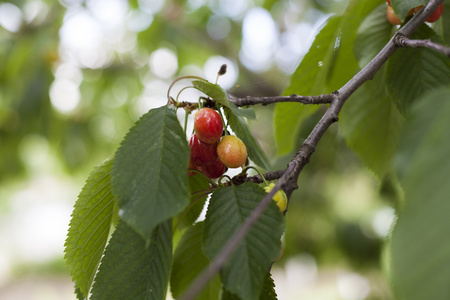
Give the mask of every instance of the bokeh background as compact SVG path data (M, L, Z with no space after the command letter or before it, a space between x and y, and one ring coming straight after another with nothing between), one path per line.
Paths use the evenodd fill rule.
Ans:
M78 194L92 168L113 153L128 130L139 117L151 108L165 105L167 89L175 78L186 75L202 76L214 82L220 65L227 63L229 72L218 80L220 84L235 96L278 96L289 83L289 79L326 19L333 14L342 12L348 0L85 0L16 0L0 2L0 300L75 299L71 280L63 259L64 242L72 209ZM325 135L316 152L300 177L299 188L293 195L287 216L287 230L284 237L284 256L273 267L273 274L279 299L318 299L325 300L392 299L386 275L383 271L383 251L394 216L394 209L398 196L394 188L377 180L345 145L337 126L333 126ZM292 155L277 156L271 125L273 106L255 107L258 119L250 123L253 132L271 161L274 170L285 168ZM307 120L299 137L292 137L300 144L320 117L320 112ZM198 96L185 91L181 100L196 101Z

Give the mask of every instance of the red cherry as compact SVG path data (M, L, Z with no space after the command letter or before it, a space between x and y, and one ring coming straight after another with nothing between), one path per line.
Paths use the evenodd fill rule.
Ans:
M207 175L210 179L216 179L220 177L225 173L227 169L225 165L219 160L221 159L217 159L216 161L211 164L207 165L203 167L199 167L201 171Z
M387 3L390 7L391 5L391 4L390 0L386 0Z
M428 22L433 23L431 22L436 22L441 16L443 12L443 4L442 4L425 20Z
M193 170L198 170L200 171L199 167L195 164L193 162L191 158L189 159L188 170L190 169ZM198 173L193 171L188 171L188 176L192 176Z
M210 144L205 143L198 139L198 136L194 133L191 138L189 145L191 149L190 157L193 163L198 166L205 166L210 164L216 161L218 157L216 150L217 142Z
M198 137L202 142L210 144L214 143L218 141L222 135L223 129L223 123L221 118L219 114L215 110L208 108L203 108L194 114L194 130Z

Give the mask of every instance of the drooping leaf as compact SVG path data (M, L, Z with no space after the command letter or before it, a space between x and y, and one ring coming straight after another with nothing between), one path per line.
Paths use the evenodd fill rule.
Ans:
M437 51L422 47L423 48L410 48L400 49L393 54L388 61L387 77L386 82L389 93L399 109L403 113L407 113L412 103L426 92L441 86L447 86L450 82L450 60L445 56ZM412 38L419 39L432 39L440 43L438 36L426 25L422 25L412 36Z
M275 286L272 278L270 273L268 272L265 278L264 282L263 289L260 295L259 300L277 300L277 295L275 291ZM239 300L241 299L237 296L225 290L221 299L222 300Z
M187 173L189 154L189 148L185 136L176 116L176 111L166 106L151 110L142 116L126 136L117 151L112 170L112 185L114 193L118 198L119 212L122 219L144 238L149 238L155 227L161 222L182 211L189 204L189 191Z
M343 135L347 143L358 155L366 166L382 179L386 173L390 170L393 156L396 150L400 130L403 124L403 118L387 95L383 88L384 68L382 68L375 76L373 80L364 84L348 99L341 112L339 123L341 127Z
M253 108L241 109L237 108L236 105L229 101L228 95L226 93L218 84L213 84L209 82L198 80L193 80L192 82L194 87L202 92L214 100L230 110L234 115L244 117L251 119L255 119L255 114Z
M149 238L149 243L124 222L119 223L106 249L104 257L92 289L92 300L115 299L119 300L128 299L132 300L143 299L165 299L168 286L172 256L172 242L171 219L158 225L151 234Z
M171 276L170 281L171 291L174 298L179 297L202 271L207 267L210 261L203 253L202 249L203 239L203 234L204 226L202 221L194 225L187 230L182 237L175 251L174 256ZM199 295L195 296L197 300L209 300L218 299L221 291L221 283L219 275L215 275L209 282Z
M110 179L111 166L114 159L110 158L95 168L89 176L84 187L79 195L72 214L72 218L70 222L68 234L65 244L65 258L71 272L72 280L76 283L77 289L81 293L86 297L88 294L103 253L108 237L114 212L115 202L115 198L111 191Z
M449 200L450 186L447 182L450 175L450 161L447 156L450 152L449 126L450 104L450 90L446 88L429 94L412 108L411 118L402 134L401 144L396 165L399 169L400 178L404 188L406 203L399 216L392 234L390 271L393 289L398 299L418 300L423 299L450 299L449 279L450 275L450 241L447 237L450 226L450 204Z
M224 288L230 292L237 295L243 299L253 300L259 298L263 285L264 279L271 263L280 254L280 240L283 229L283 217L275 203L271 202L261 217L253 226L232 255L220 273ZM211 260L215 257L228 241L239 229L265 195L264 191L255 184L246 183L238 186L232 186L216 190L211 198L205 221L204 243L203 248L206 255Z
M247 124L243 118L239 116L233 115L229 115L229 124L231 128L235 133L237 137L238 137L243 141L247 148L249 158L257 165L267 170L270 170L270 163L267 157L262 149L260 145L256 140L253 135L250 131Z
M282 94L288 95L292 94L305 95L317 95L331 92L338 89L359 71L358 63L353 53L356 30L363 20L375 7L383 1L364 0L366 1L352 0L342 16L334 16L330 18L322 29L317 35L311 47L292 76L290 84ZM318 106L307 105L307 106L295 103L278 103L275 108L274 119L274 132L278 155L286 154L293 150L301 125L306 118L316 111Z
M391 39L392 25L387 21L386 14L386 4L384 3L375 8L362 22L358 29L354 44L354 52L361 68L367 65L386 44Z

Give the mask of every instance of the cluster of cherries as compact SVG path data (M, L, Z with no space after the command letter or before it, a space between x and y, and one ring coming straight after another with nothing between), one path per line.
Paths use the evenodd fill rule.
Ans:
M388 5L386 15L389 22L394 25L400 25L403 23L395 13L391 5L390 0L386 0L386 1ZM443 4L442 4L425 20L428 22L433 23L431 22L436 22L441 16L443 12ZM407 16L409 16L413 14L417 14L423 7L423 5L415 7L408 12Z
M196 112L194 116L194 133L191 138L189 143L190 149L190 154L189 169L194 169L202 172L211 179L216 179L220 177L226 172L227 168L236 168L244 166L247 159L247 150L245 145L238 137L231 135L224 135L224 128L222 119L219 113L213 109L205 107ZM189 176L195 174L194 172L188 172Z

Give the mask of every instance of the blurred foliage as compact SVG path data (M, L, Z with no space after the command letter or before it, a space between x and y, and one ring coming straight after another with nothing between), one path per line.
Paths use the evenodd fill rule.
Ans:
M302 47L308 47L321 24L327 15L343 11L348 1L321 0L309 1L221 1L217 0L203 1L153 1L111 1L125 3L126 16L116 36L103 37L99 48L69 49L63 42L63 27L78 13L86 13L95 20L93 1L23 1L8 2L21 10L20 27L12 31L0 26L0 189L14 179L25 179L30 176L34 158L30 152L43 150L52 154L65 172L86 177L90 169L113 153L128 130L140 115L152 107L164 104L167 87L175 77L188 74L204 76L205 65L210 58L219 55L233 63L238 71L236 80L230 87L230 92L238 96L279 95L288 84L290 76L306 51L289 54L295 57L289 70L276 63L274 56L283 56L285 52L273 52L270 65L259 71L252 70L242 57L244 16L254 7L261 7L271 15L279 33L276 37L278 47L285 46L289 40ZM311 161L299 178L299 190L294 193L287 216L284 255L279 264L284 264L291 257L303 252L311 253L320 264L334 264L353 267L361 271L378 267L383 237L374 233L370 223L376 211L398 200L394 182L382 185L391 197L378 195L380 184L371 173L361 166L359 159L348 149L338 128L332 128L325 135ZM271 120L274 107L255 107L258 120L250 121L253 134L270 158L274 169L284 169L290 156L275 157L274 139L272 135ZM158 49L167 49L176 56L177 70L166 78L152 70L151 57ZM62 110L54 94L61 82L70 88L65 89L67 102L75 96L76 104L72 109ZM308 115L299 132L299 139L295 141L298 146L317 122L323 110ZM219 20L229 27L229 33L220 38L213 38L210 30L214 20ZM139 28L132 30L128 25L133 14L145 18ZM240 3L247 4L235 15L223 10L224 5L242 7ZM88 65L82 51L88 52L93 63ZM6 2L0 2L0 10L5 8Z

